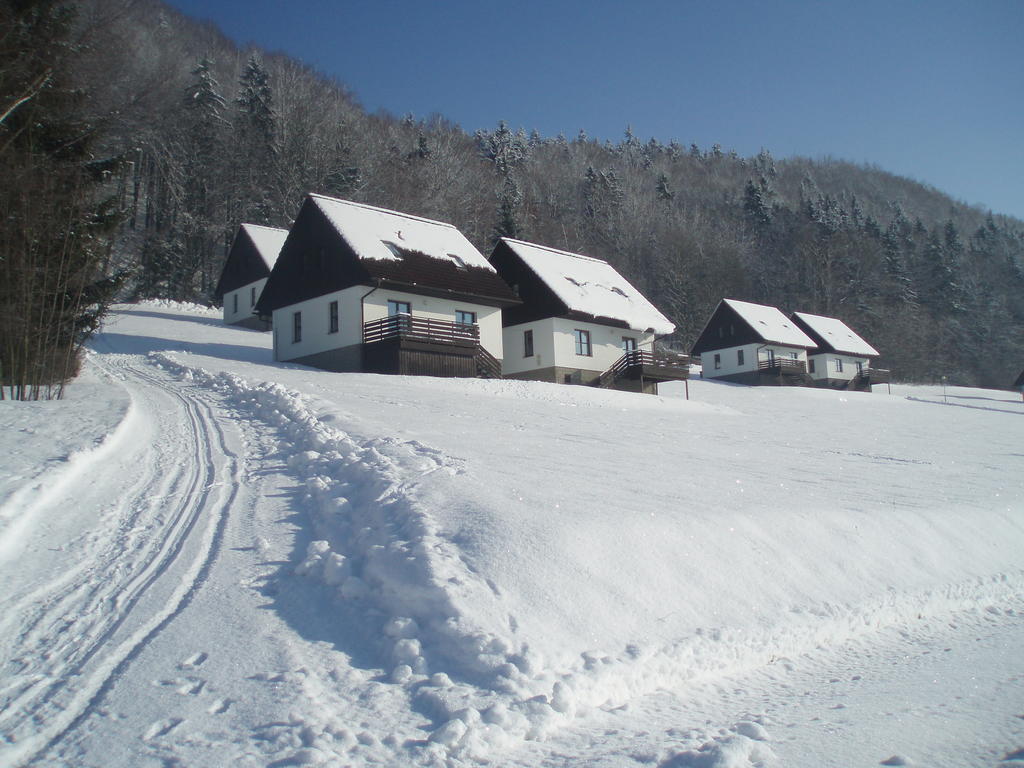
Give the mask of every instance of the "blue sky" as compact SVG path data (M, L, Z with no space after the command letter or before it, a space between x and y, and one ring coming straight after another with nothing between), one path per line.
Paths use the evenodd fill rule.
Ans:
M636 136L710 147L714 142L747 156L765 148L777 156L827 156L869 164L928 183L963 201L1024 219L1024 0L858 0L854 2L621 0L617 2L451 0L447 2L380 0L171 0L171 4L192 16L213 20L233 40L287 53L344 82L368 110L425 117L438 112L469 131L494 127L499 120L549 136L562 132L571 138L583 128L590 137L618 141L629 124Z

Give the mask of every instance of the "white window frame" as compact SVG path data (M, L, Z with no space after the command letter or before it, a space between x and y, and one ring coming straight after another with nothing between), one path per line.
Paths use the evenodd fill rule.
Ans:
M390 317L401 315L412 316L411 305L410 301L395 300L387 299L388 315ZM400 308L405 307L404 311Z
M534 337L532 329L524 330L523 340L524 358L534 356Z
M583 329L573 329L575 345L576 355L591 357L593 356L591 337L590 331Z

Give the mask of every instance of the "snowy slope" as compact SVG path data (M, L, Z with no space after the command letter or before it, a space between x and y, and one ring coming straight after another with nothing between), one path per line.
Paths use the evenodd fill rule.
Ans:
M930 765L992 765L1024 744L1021 618L1024 483L1019 445L1024 404L1012 393L919 387L864 393L752 388L698 381L656 397L529 382L448 380L327 373L270 362L269 335L223 326L211 315L151 305L124 309L111 318L67 407L21 403L1 412L13 455L0 478L0 577L10 586L0 627L4 677L0 765L275 764L434 764L569 765L823 765L839 752L873 765L890 757Z

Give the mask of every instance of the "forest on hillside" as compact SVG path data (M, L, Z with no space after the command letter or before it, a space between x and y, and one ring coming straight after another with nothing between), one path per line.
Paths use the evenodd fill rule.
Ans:
M484 254L504 234L606 259L642 290L678 326L669 346L687 350L721 297L730 297L841 318L877 346L896 379L1008 387L1024 364L1024 222L960 203L932 187L873 168L831 159L774 159L768 149L748 158L722 147L639 139L626 126L618 142L598 141L584 134L548 137L496 120L494 128L471 134L439 115L423 117L368 114L342 84L287 56L237 47L213 27L187 18L157 0L3 0L0 36L0 165L10 182L0 193L5 218L0 235L0 259L5 273L0 301L0 378L25 377L39 385L73 369L75 353L111 299L155 297L210 302L230 242L240 222L288 227L305 193L318 192L455 223ZM30 362L39 337L52 338L57 352L53 360Z

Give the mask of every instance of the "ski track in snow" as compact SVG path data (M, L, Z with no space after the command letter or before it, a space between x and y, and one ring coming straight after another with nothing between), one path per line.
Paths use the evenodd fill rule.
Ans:
M138 365L138 359L108 357L93 361L130 390L135 411L143 408L160 425L158 432L141 441L133 430L141 424L130 418L107 447L80 462L73 476L35 502L42 510L61 499L72 501L97 490L88 487L89 461L107 460L113 452L124 468L123 487L97 489L117 501L104 515L114 525L96 527L84 552L91 557L69 565L59 577L3 606L4 667L19 669L4 682L0 727L0 762L15 766L33 759L85 719L136 655L188 604L217 556L228 511L238 491L238 460L226 448L223 432L207 402L188 396ZM5 631L14 624L20 628L11 636Z

